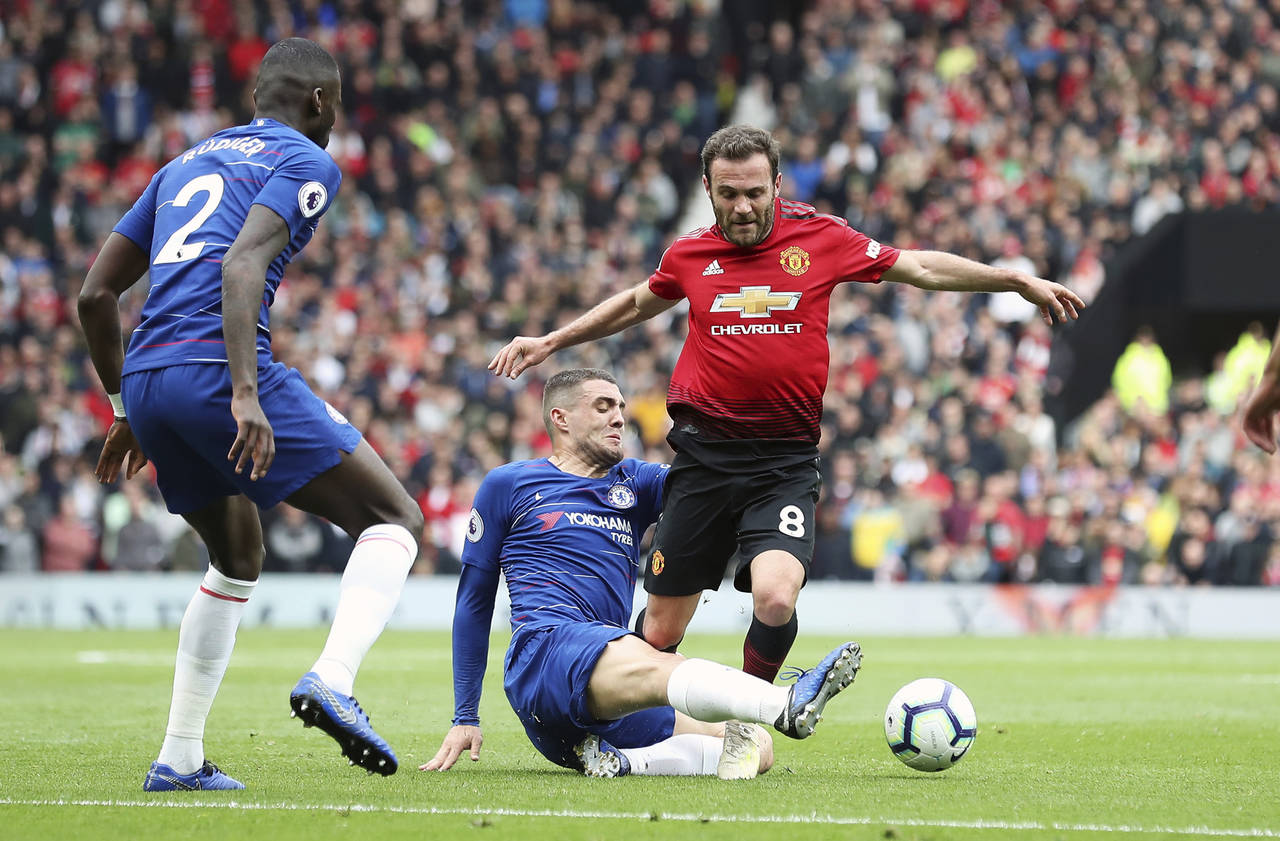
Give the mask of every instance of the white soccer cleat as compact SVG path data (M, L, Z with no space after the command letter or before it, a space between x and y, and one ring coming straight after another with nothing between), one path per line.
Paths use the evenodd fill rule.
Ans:
M587 777L610 778L629 775L631 770L630 762L623 753L595 734L590 734L574 748L581 772Z
M758 776L761 752L759 730L756 725L735 720L725 721L725 733L723 749L717 767L717 778L724 780L741 780L752 779Z

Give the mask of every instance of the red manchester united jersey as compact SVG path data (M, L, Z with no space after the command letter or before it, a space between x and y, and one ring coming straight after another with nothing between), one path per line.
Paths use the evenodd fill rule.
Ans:
M828 327L830 295L836 284L849 281L875 282L897 261L899 250L875 241L850 227L842 218L817 213L811 205L777 199L771 233L759 246L739 247L726 240L717 225L696 230L672 243L648 283L652 292L666 299L689 299L689 332L668 388L668 410L674 422L696 426L706 437L729 439L788 439L817 442L829 365Z

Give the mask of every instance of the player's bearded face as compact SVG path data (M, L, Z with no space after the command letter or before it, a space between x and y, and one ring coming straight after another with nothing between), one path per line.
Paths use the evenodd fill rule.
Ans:
M742 247L752 247L763 241L770 233L774 219L774 201L777 194L777 181L772 176L772 171L766 155L760 153L742 161L716 159L711 163L709 180L704 178L704 186L710 195L717 223L726 238L735 245Z

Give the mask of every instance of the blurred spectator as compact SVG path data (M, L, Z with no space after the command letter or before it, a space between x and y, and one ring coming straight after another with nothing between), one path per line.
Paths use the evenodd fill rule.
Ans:
M447 530L438 522L426 524L421 550L412 571L417 574L458 574L461 570L461 562L458 555L447 543Z
M1112 383L1122 408L1128 412L1144 411L1156 415L1164 415L1169 409L1169 390L1172 384L1172 375L1169 361L1155 340L1155 333L1148 325L1138 328L1134 341L1130 343L1117 361L1113 372Z
M1011 473L999 473L986 478L982 497L977 508L976 516L981 528L987 553L994 564L991 574L1001 583L1009 583L1026 576L1020 575L1017 564L1023 554L1026 526L1026 514L1012 497L1017 482Z
M979 539L972 539L956 547L952 556L948 572L951 580L963 583L975 583L994 580L997 571L983 542Z
M978 516L980 480L977 474L972 470L964 470L956 477L956 491L953 501L942 512L943 535L948 542L957 544L967 541L974 531Z
M1008 466L1008 459L1005 451L997 440L997 430L994 417L987 412L979 411L974 414L968 440L968 450L969 456L967 464L977 471L984 478L1003 472Z
M814 551L810 574L814 579L850 579L856 577L852 559L852 532L840 522L841 508L835 505L819 505L816 516L818 520Z
M1154 178L1148 192L1135 202L1131 224L1135 234L1139 236L1146 234L1163 217L1181 212L1185 206L1182 199L1172 188L1166 178Z
M109 160L116 161L122 156L123 152L141 141L150 122L152 106L150 93L139 85L137 65L126 60L115 68L115 77L105 91L102 99L101 110L103 126L110 143L107 153Z
M909 581L918 582L947 582L955 580L951 571L953 551L950 546L944 543L936 543L917 553L913 560L907 577Z
M98 553L98 543L96 535L76 514L74 498L69 494L64 494L60 500L56 515L46 522L42 531L42 568L47 572L82 572L90 569Z
M0 571L11 573L35 573L41 569L41 560L39 544L36 533L27 525L23 509L15 504L4 508L0 526Z
M1215 559L1211 557L1210 546L1201 538L1193 537L1180 542L1170 558L1175 575L1175 581L1180 584L1199 585L1207 585L1212 583L1215 572Z
M264 570L280 572L312 572L322 570L325 546L324 526L321 521L283 502L275 511L275 515L264 528L264 543L266 551Z
M1119 519L1108 521L1102 534L1092 541L1086 553L1085 582L1093 585L1112 586L1135 583L1138 579L1142 560L1140 552L1132 545L1131 530L1123 521Z
M823 162L819 155L817 138L811 134L806 134L796 140L794 156L780 165L785 174L784 195L796 201L811 202L823 177Z
M148 497L141 482L127 481L121 485L121 490L107 498L102 507L103 534L102 539L102 560L109 569L150 572L167 568L169 561L169 544L156 521L169 516L159 505Z
M6 508L17 499L22 490L24 482L24 477L17 459L8 453L0 445L0 509Z
M1272 538L1271 529L1264 526L1254 514L1250 513L1242 519L1239 532L1233 535L1231 541L1223 540L1227 548L1221 559L1219 570L1214 583L1243 586L1261 583Z
M1088 571L1080 527L1061 514L1050 517L1045 540L1037 561L1038 577L1044 581L1072 584L1086 583Z
M1261 324L1255 321L1251 323L1232 348L1225 354L1221 371L1224 382L1215 391L1213 405L1224 414L1233 414L1241 398L1255 387L1271 349L1271 342Z
M905 548L903 522L900 512L887 502L880 490L868 489L863 492L858 513L854 516L852 531L852 557L855 567L853 578L870 579L877 568L895 565L901 561Z

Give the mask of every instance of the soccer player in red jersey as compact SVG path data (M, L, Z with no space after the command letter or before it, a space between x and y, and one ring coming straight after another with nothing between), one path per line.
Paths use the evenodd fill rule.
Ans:
M844 220L780 197L779 145L768 132L749 126L729 126L714 133L702 148L703 180L717 223L674 240L649 279L606 300L569 324L542 337L516 337L499 351L488 367L496 374L514 378L558 349L607 336L655 316L687 297L690 330L668 387L668 411L674 424L668 439L676 454L645 575L648 602L638 619L639 630L654 647L674 651L695 611L702 589L717 589L731 558L738 557L734 586L753 596L753 619L744 644L744 671L773 681L797 634L795 603L806 578L814 544L814 514L820 486L817 445L829 363L827 336L830 294L837 283L892 281L925 289L982 292L1016 291L1039 308L1047 324L1077 317L1084 301L1062 285L1008 269L992 267L943 252L898 250L852 229Z

